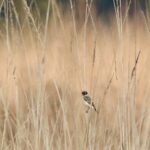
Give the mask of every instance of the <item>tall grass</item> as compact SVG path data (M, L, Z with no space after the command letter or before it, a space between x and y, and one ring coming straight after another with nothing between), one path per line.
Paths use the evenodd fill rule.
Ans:
M115 13L111 15L112 20L109 26L104 23L98 18L94 12L93 1L86 1L83 21L78 19L76 15L77 10L72 0L70 0L70 8L67 13L63 13L61 8L56 1L48 1L46 19L45 21L37 20L32 13L25 0L22 0L22 7L24 10L24 15L23 22L19 19L19 15L13 1L4 1L6 9L5 24L5 30L1 36L0 53L0 70L1 74L0 83L0 149L29 149L33 150L50 149L75 149L80 150L94 149L113 149L130 150L135 149L146 150L150 150L150 114L149 110L150 104L149 98L150 94L149 71L149 34L147 21L139 9L135 7L135 15L134 20L130 20L128 13L131 1L127 5L125 12L122 7L121 0L114 0ZM81 90L88 90L98 110L98 114L91 110L86 114L81 95Z

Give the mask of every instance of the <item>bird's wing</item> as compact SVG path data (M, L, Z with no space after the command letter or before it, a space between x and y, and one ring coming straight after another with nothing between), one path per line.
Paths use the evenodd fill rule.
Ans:
M89 96L85 96L84 99L88 104L91 104L91 98Z

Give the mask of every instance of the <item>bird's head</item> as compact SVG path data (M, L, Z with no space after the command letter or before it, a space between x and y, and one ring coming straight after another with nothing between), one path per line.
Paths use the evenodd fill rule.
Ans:
M84 96L89 94L88 93L87 91L82 91L82 95Z

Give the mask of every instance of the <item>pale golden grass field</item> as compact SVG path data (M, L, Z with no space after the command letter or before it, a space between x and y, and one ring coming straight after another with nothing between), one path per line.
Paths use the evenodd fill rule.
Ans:
M0 52L0 147L1 150L80 150L149 150L150 148L150 90L150 83L149 79L150 71L149 67L150 61L150 43L149 45L150 35L144 17L139 13L136 21L127 20L122 29L121 35L119 38L118 29L115 17L112 17L112 21L111 25L105 25L98 17L93 17L94 23L94 27L91 20L86 24L77 21L75 22L78 27L75 28L73 19L69 16L59 19L55 22L51 20L48 26L47 37L45 43L41 32L36 33L29 30L22 31L20 36L18 30L14 29L12 36L5 34L1 37ZM97 114L92 110L87 114L84 107L81 92L83 90L88 90L99 112ZM137 64L134 64L140 50L141 51ZM132 72L135 65L136 67L133 77Z

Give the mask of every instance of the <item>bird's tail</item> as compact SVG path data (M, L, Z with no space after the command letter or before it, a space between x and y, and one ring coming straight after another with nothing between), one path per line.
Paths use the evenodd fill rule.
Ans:
M93 102L92 101L92 106L97 113L97 110Z

